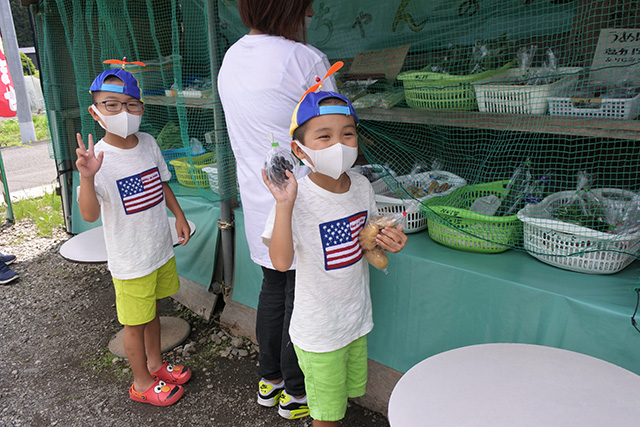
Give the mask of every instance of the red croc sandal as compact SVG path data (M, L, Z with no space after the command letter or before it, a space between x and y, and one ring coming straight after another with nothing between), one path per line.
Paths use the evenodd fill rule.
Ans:
M173 384L168 384L162 380L156 379L155 383L146 391L144 393L140 393L134 390L133 383L129 390L129 397L136 402L149 403L155 406L168 406L177 402L184 395L184 390L181 386Z
M164 362L163 366L159 370L152 374L153 377L161 380L169 384L173 384L180 385L186 383L191 377L192 371L184 366L180 365L174 365Z

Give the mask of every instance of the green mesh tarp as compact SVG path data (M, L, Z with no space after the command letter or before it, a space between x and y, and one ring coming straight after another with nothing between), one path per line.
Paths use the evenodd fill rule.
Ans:
M314 2L315 13L306 39L334 61L346 63L337 75L340 91L350 97L360 117L361 164L356 168L372 179L380 211L407 215L402 218L407 233L426 231L437 242L466 251L496 253L511 249L524 250L543 261L563 268L590 273L616 273L636 259L640 248L640 121L640 5L638 1L534 0L441 0L351 1L327 0ZM102 60L122 57L147 63L147 67L130 69L139 77L147 108L141 129L155 136L173 168L172 156L180 157L179 167L187 173L175 183L176 194L199 194L213 201L236 195L235 172L215 83L219 64L227 48L247 32L239 18L236 1L48 1L33 7L42 62L46 100L57 157L74 160L75 132L102 134L86 110L91 79L106 67ZM213 192L204 166L217 166L218 180Z
M112 59L143 62L147 66L125 65L137 78L142 89L146 109L140 129L156 138L173 176L171 183L176 195L198 195L212 201L233 197L236 193L234 162L224 131L224 123L214 78L221 52L215 32L216 5L202 1L177 2L151 1L46 1L31 7L35 17L44 78L45 96L52 132L56 158L69 160L68 167L73 167L76 146L75 133L80 132L86 140L89 133L101 138L104 132L86 111L92 100L88 89L94 77L104 69L122 66L103 64L104 60ZM223 168L227 173L219 179L217 171Z

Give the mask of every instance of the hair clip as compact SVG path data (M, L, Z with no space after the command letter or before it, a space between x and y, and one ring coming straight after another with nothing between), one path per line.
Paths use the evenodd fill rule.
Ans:
M341 69L344 64L342 61L338 61L331 66L325 75L321 80L316 76L317 83L308 89L301 97L299 102L301 102L307 94L314 92L322 87L322 82L327 78L336 72Z
M127 62L126 59L128 59L124 56L122 60L111 59L103 61L103 63L108 64L116 64L120 65L121 64L123 70L124 70L126 65L129 64L142 66L142 67L146 66L146 64L142 62L138 61Z

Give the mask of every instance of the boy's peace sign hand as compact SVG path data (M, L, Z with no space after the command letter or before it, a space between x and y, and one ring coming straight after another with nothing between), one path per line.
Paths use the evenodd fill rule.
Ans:
M80 133L77 133L77 140L79 148L76 149L77 158L76 163L77 168L81 176L87 178L91 178L97 173L101 166L105 152L100 152L97 157L95 157L93 136L89 133L88 140L88 148L86 148Z

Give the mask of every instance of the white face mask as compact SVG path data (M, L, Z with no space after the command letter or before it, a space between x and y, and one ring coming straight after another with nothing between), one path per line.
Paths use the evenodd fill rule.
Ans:
M101 127L111 133L121 137L122 138L126 138L130 135L138 132L142 117L142 115L137 115L131 114L124 110L115 115L109 116L104 115L97 109L95 105L91 105L93 109L103 122L98 121Z
M352 167L356 160L358 155L358 148L347 146L341 143L334 144L333 146L319 150L313 150L306 147L296 140L296 144L301 148L311 161L311 164L306 158L301 161L313 171L330 177L336 180L346 171Z

